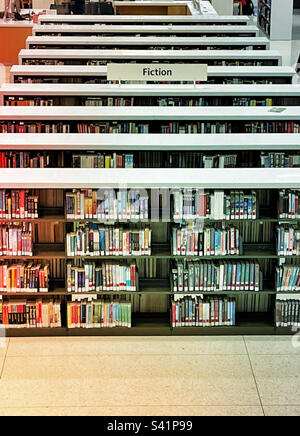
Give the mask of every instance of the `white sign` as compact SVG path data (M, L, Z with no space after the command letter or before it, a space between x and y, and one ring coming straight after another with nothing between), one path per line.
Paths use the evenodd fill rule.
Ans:
M148 64L137 64L109 63L107 66L107 80L140 81L207 81L207 64L160 64L156 63Z

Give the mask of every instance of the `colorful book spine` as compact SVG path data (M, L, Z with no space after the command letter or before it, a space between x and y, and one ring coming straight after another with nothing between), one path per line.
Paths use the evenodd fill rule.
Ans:
M151 229L147 228L139 230L129 230L108 226L104 227L95 223L82 224L74 223L74 231L66 235L67 256L140 256L146 256L151 255Z
M263 275L259 264L243 261L239 262L221 261L216 262L208 261L193 262L184 260L185 261L177 261L173 266L171 270L172 292L196 292L227 291L253 291L258 292L263 290Z
M0 192L0 219L11 219L30 218L28 219L38 218L38 196L29 194L31 193L27 190L8 190L2 189Z
M72 167L75 168L134 168L134 154L121 154L113 153L112 155L108 154L98 153L91 153L87 154L72 154Z
M84 299L85 300L68 302L67 307L67 323L69 328L113 328L118 327L131 328L132 309L131 304L132 303L116 301L93 300L91 301Z
M231 191L227 193L223 191L206 192L202 190L188 189L179 189L173 193L173 216L174 220L195 220L200 219L223 220L248 220L257 219L258 215L257 195L255 191L251 191L247 193L243 191Z
M43 266L39 264L35 265L31 264L22 264L24 263L10 265L1 263L0 266L0 292L4 293L33 292L48 292L49 288L49 265Z
M240 234L239 229L234 227L230 227L226 229L215 227L199 228L196 226L182 226L180 227L173 227L172 232L172 250L174 256L215 256L238 255L242 253L242 240Z
M276 316L276 327L300 327L300 295L292 295L286 294L284 295L277 296L276 301L276 306L275 310Z
M181 297L177 296L171 301L172 326L173 328L184 327L206 327L229 326L234 326L235 324L236 303L234 298L226 297L217 297L189 296L191 295Z
M101 189L97 190L87 189L85 190L74 190L66 194L66 215L67 219L91 219L95 218L102 221L109 220L120 220L125 221L130 220L137 221L148 220L149 217L148 194L145 195L144 192L137 189L116 191L112 189Z
M279 218L288 219L300 219L300 190L289 190L285 189L279 191L278 210L278 214Z
M292 265L283 265L276 268L276 288L278 292L295 292L300 291L300 267Z
M138 291L138 278L137 267L135 263L128 265L113 263L103 263L99 265L92 263L84 263L82 267L80 267L67 263L67 291L78 293L109 291L115 292L122 291Z
M277 229L277 254L280 256L300 256L300 229L290 226L278 226Z
M61 304L60 300L52 299L35 300L31 301L26 299L20 300L12 299L14 300L0 301L0 317L2 320L2 325L11 328L58 328L62 326L61 317Z
M33 256L32 226L32 222L24 222L20 225L14 224L8 224L4 226L0 226L0 256Z

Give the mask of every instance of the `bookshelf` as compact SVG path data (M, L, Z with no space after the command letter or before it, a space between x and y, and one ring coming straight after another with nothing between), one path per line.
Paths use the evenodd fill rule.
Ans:
M177 106L197 105L210 106L244 106L249 105L258 106L262 105L277 106L297 106L300 98L300 85L242 85L238 86L234 85L176 85L128 85L121 85L106 84L101 85L87 84L4 84L0 89L0 105L29 105L42 106L46 100L48 105L61 106L77 106L108 105L107 99L111 97L110 105L119 106L126 104L120 99L127 100L126 105L137 106L152 106L156 105Z
M149 50L158 49L163 50L168 49L176 49L191 50L195 48L205 50L223 49L226 50L265 50L269 49L269 40L264 37L253 37L240 39L240 37L194 37L187 40L186 37L176 37L175 41L171 38L162 36L152 37L136 37L110 36L106 37L90 36L38 36L29 36L26 41L26 49L76 49L80 50L95 49L101 50L113 47L115 49L121 49L123 48L135 50Z
M101 83L107 83L106 76L106 66L101 66L49 65L39 65L38 67L34 65L14 65L10 71L10 82L29 83L36 81L43 83ZM259 67L253 66L208 66L208 84L213 83L255 83L292 84L296 75L295 71L292 67L282 66L276 66L272 67L264 66Z
M293 0L288 0L284 2L284 8L283 3L279 0L258 0L258 14L257 21L259 26L270 38L270 40L284 41L292 39L293 7ZM282 23L286 23L283 27Z
M270 50L266 51L256 50L183 50L165 50L163 51L157 50L67 50L62 49L58 50L49 49L47 50L30 50L22 49L19 54L19 64L28 64L32 63L39 64L43 64L57 63L65 65L85 65L93 63L105 65L109 62L139 62L152 63L160 60L164 62L173 63L204 63L210 65L215 65L224 64L229 66L230 64L268 66L282 66L282 58L279 52Z
M104 23L123 25L125 24L130 25L136 25L137 22L144 25L169 24L173 23L181 25L247 25L249 22L249 17L245 16L220 16L213 14L207 14L203 15L193 15L189 16L171 15L166 16L160 15L154 15L150 16L144 15L137 15L133 16L129 15L102 16L88 15L40 15L39 18L38 24L42 25L55 24L72 24L93 25L99 23Z
M225 58L227 62L259 60L264 66L209 66L209 78L262 79L278 80L281 84L231 85L175 85L53 84L12 84L1 87L2 99L35 97L53 99L56 106L0 106L0 207L2 226L14 226L19 219L2 215L2 208L18 209L20 203L6 201L7 191L25 189L39 200L39 218L22 218L23 226L32 225L33 255L0 256L13 269L13 264L23 261L48 267L50 273L49 292L5 292L1 280L2 265L0 261L0 293L4 306L17 307L21 297L32 310L30 301L37 301L36 310L42 305L56 309L59 301L61 323L52 322L52 327L16 328L11 324L7 331L8 336L49 335L134 335L289 334L290 329L275 324L279 310L289 322L285 285L279 292L279 274L286 266L295 276L300 247L287 245L289 253L282 255L282 235L299 234L298 225L300 177L299 135L300 131L299 86L291 84L295 73L291 68L281 66L280 54L268 50L212 51L208 54L201 51L155 53L130 50L81 51L73 50L47 50L31 49L29 54L36 57L38 63L43 59L69 59L79 65L20 65L13 68L12 74L31 74L36 77L106 78L106 67L81 65L86 59L123 60L205 61ZM79 309L85 322L87 310L99 310L98 303L103 310L112 310L118 324L83 328L73 316ZM196 301L198 310L207 310L208 303L216 318L211 324L191 325L185 316L185 328L174 322L174 313L195 307ZM79 106L87 98L134 98L134 106ZM172 106L154 105L153 99L202 99L206 106ZM268 101L269 106L234 106L237 102L248 98ZM197 270L204 274L204 288L196 283ZM224 325L219 325L218 315L225 306ZM20 52L20 61L28 54L28 50ZM291 296L296 300L299 292L296 287ZM132 328L125 327L131 318ZM205 230L199 229L199 218ZM206 191L198 192L199 185ZM116 23L112 17L103 17Z
M187 26L181 25L155 25L151 26L133 25L110 25L110 26L98 24L89 26L75 25L47 25L35 25L33 28L33 36L88 36L92 35L99 36L116 36L120 35L125 36L151 36L160 35L174 37L202 37L207 36L218 37L253 37L258 36L258 27L249 25L248 26L238 25L231 26L217 25L213 26L207 25L191 25Z

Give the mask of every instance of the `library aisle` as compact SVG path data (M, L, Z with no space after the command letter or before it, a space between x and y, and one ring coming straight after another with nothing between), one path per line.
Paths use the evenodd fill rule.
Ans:
M300 390L299 367L300 347L289 337L257 337L227 336L221 337L118 337L26 338L9 338L0 350L1 366L0 393L0 416L11 415L40 415L157 416L250 415L257 416L300 415Z

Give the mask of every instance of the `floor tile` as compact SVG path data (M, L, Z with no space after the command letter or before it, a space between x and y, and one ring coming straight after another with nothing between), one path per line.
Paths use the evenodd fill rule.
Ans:
M60 338L11 338L10 345L8 351L8 356L29 356L78 355L106 355L123 354L130 355L143 354L147 355L151 354L178 355L208 355L212 354L219 355L245 355L247 354L243 339L242 337L161 337L117 337L104 338L102 337L62 337Z
M5 363L2 376L2 380L11 380L20 379L25 380L86 378L98 380L110 378L123 379L127 377L136 378L152 378L159 383L159 379L169 377L179 379L213 379L220 380L234 378L238 372L240 380L253 380L250 364L247 356L218 356L218 359L211 359L206 356L183 356L151 355L115 356L82 356L78 357L72 356L32 357L7 357ZM234 384L238 386L238 379Z
M215 406L260 406L259 400L254 382L250 377L238 377L232 378L225 377L181 378L177 379L170 377L153 379L144 377L140 378L107 378L91 379L88 373L86 378L62 379L44 379L28 380L4 380L0 380L0 407L5 408L13 405L20 408L27 407L43 407L47 406L58 407L72 407L127 406L165 406L169 405L176 406L204 406L208 405Z
M282 378L299 379L300 382L300 360L299 356L293 355L251 355L250 358L253 371L255 377L262 377L266 379L271 378ZM300 403L300 397L299 399L299 405Z
M265 416L300 416L300 405L298 406L264 406L264 410Z
M132 407L96 407L58 408L54 407L48 408L0 408L0 416L173 416L177 417L184 416L263 416L263 412L261 407L253 406L198 406L175 407L173 406L158 406L144 407L140 406Z
M299 356L288 355L251 355L250 357L253 370L262 404L263 406L280 405L300 405L300 361Z
M246 336L244 337L247 348L250 355L279 355L283 354L294 355L300 355L300 339L296 341L292 339L294 336Z

